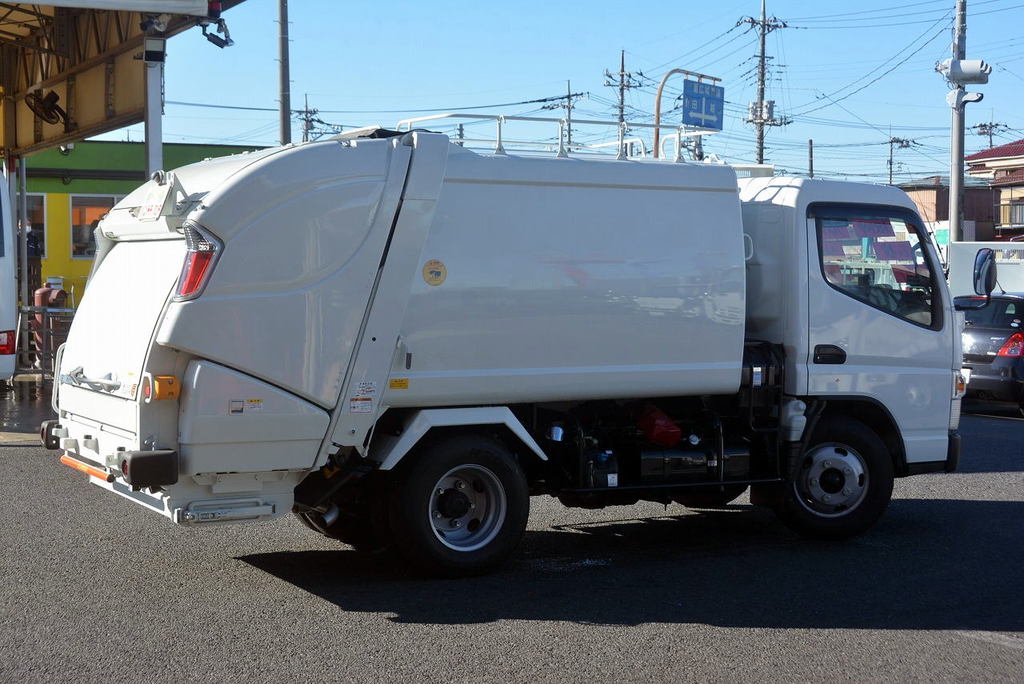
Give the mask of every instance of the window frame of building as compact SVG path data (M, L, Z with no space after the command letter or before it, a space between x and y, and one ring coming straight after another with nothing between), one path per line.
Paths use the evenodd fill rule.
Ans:
M91 260L95 258L95 247L92 253L75 254L76 242L75 233L78 226L75 222L75 201L81 199L108 199L112 202L106 213L108 213L124 196L123 194L101 193L76 193L68 195L69 219L69 255L72 260ZM95 246L95 239L90 241Z

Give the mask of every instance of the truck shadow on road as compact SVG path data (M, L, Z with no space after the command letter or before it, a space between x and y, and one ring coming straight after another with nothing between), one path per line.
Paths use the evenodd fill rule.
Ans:
M699 623L730 627L1024 631L1024 601L1020 588L1024 554L1024 502L929 500L895 500L885 518L868 535L842 543L809 542L784 530L767 511L743 505L723 511L565 526L527 533L513 563L491 576L457 580L431 580L414 577L399 564L370 559L348 550L256 554L239 559L349 611L393 614L396 622L430 624L483 623L510 619L622 625L649 623Z

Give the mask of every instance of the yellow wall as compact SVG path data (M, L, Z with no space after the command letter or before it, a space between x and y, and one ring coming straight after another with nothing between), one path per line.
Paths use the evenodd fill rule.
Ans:
M41 260L42 275L44 282L47 277L63 277L65 290L72 296L75 306L79 303L85 288L85 283L93 262L92 258L71 258L71 195L63 193L47 193L45 197L46 217L46 257Z

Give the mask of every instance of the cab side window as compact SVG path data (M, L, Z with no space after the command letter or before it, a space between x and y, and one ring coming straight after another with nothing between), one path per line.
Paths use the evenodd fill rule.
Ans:
M819 251L824 278L834 288L873 307L921 326L933 328L941 327L934 270L928 260L923 229L908 216L830 210L816 213Z

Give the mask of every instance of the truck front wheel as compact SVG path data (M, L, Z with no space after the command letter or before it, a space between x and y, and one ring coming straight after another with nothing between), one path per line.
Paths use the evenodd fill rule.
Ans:
M492 569L510 556L525 530L529 508L529 495L525 475L514 457L500 442L483 436L463 435L438 441L414 455L414 460L396 473L391 493L391 526L399 552L421 569L431 574L458 576L478 574Z
M884 443L872 429L857 420L831 416L820 422L806 450L790 467L789 480L785 485L784 493L775 508L777 515L789 527L806 536L825 539L842 539L862 533L871 527L885 511L891 498L894 477L892 458Z

